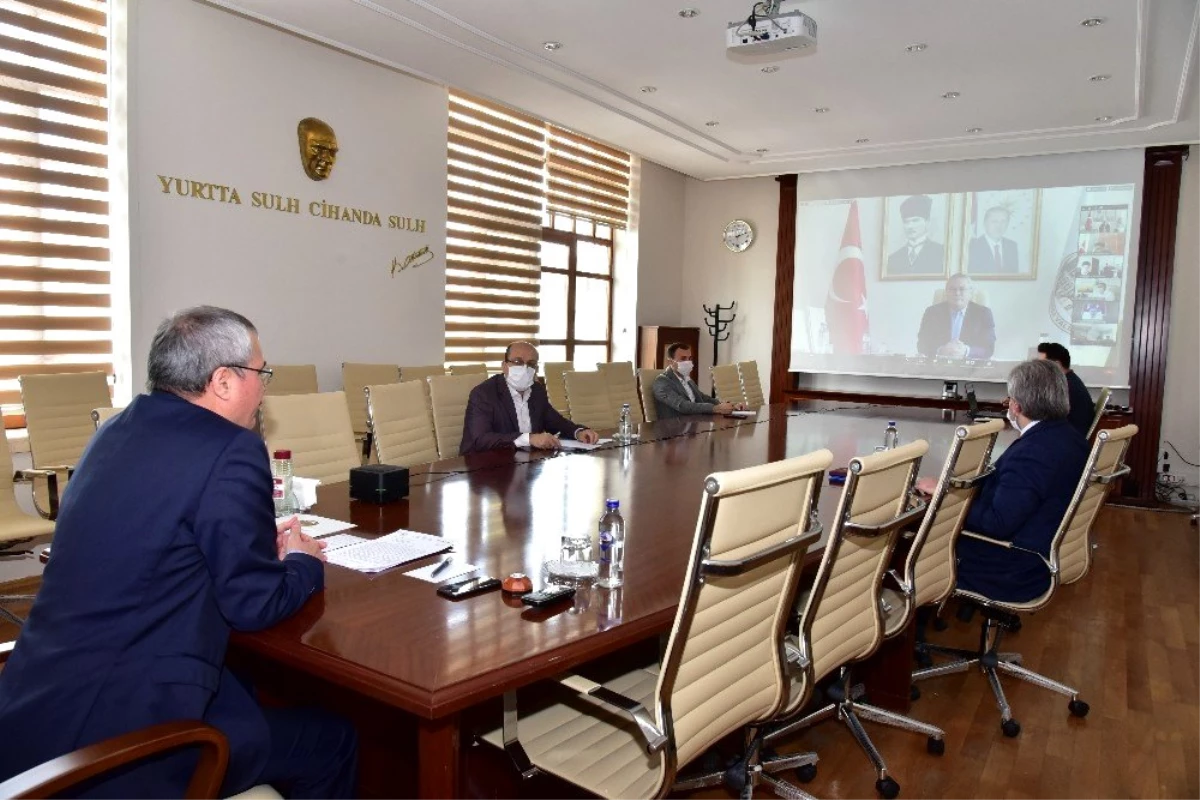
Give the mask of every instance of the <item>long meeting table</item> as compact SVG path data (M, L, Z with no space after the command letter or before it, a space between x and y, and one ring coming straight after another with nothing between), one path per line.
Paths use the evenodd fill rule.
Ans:
M947 422L937 410L816 404L765 406L755 418L700 417L643 424L638 443L586 451L499 451L445 460L413 469L409 498L386 506L351 501L346 483L321 487L313 513L355 523L359 533L382 534L403 528L442 536L453 545L454 560L478 566L477 574L500 577L521 571L541 585L543 563L557 557L564 532L593 535L606 498L618 499L626 522L625 585L613 594L585 586L562 610L534 611L496 591L452 602L435 595L435 585L404 574L435 560L430 558L370 576L328 565L325 589L292 618L268 630L234 636L230 661L250 667L257 680L297 672L368 704L380 704L412 721L416 732L406 755L417 770L413 790L421 797L461 797L462 713L476 705L670 631L682 587L706 476L829 448L836 467L875 449L890 418L898 422L902 443L923 437L931 447L920 468L923 475L937 475L962 416ZM824 483L817 511L825 531L830 531L841 488ZM808 553L815 561L824 545L824 536Z

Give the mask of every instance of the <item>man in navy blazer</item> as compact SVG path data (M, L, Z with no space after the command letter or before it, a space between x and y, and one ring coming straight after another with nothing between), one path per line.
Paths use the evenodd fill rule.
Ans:
M1017 241L1005 236L1010 219L1010 212L1003 207L997 206L989 209L984 216L984 234L974 238L969 243L967 272L972 275L1015 275L1020 271Z
M971 301L973 290L971 279L963 274L954 274L946 283L944 301L927 307L923 315L918 334L918 352L927 357L941 356L946 358L983 360L991 358L994 352L996 339L994 318L989 308Z
M523 447L542 449L558 449L561 436L593 445L598 439L598 434L585 426L577 425L560 414L551 406L544 386L534 380L539 366L538 350L529 342L515 342L507 346L501 372L481 383L470 392L459 453L465 454L490 450Z
M1008 380L1009 403L1008 418L1021 435L995 463L995 471L984 480L968 513L964 529L1010 543L1024 550L1012 549L963 536L957 540L957 587L1010 603L1031 600L1043 594L1050 586L1050 572L1037 553L1048 558L1051 543L1080 480L1089 450L1086 440L1067 420L1068 400L1066 377L1053 361L1037 360L1024 362L1013 369ZM917 488L932 492L932 479L921 479Z
M251 430L269 375L254 326L244 317L223 309L200 307L178 313L160 326L149 351L149 390L98 430L81 458L61 504L51 557L35 602L0 679L0 780L81 747L165 721L200 719L220 729L230 741L230 759L222 796L268 782L292 797L350 797L355 790L356 736L350 724L318 710L260 708L248 688L223 665L230 632L262 630L288 618L323 586L323 546L301 533L295 517L276 528L268 457L262 439ZM128 769L87 789L88 796L181 797L197 755L184 752Z
M1069 407L1068 422L1077 430L1086 437L1091 427L1096 408L1096 404L1082 380L1071 368L1071 358L1069 350L1064 346L1055 342L1043 342L1038 345L1039 358L1048 360L1058 364L1065 374L1068 387Z

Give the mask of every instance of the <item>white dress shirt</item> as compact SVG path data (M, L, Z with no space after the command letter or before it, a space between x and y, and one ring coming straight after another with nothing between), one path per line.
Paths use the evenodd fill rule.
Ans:
M695 402L696 398L691 386L690 380L674 370L671 370L675 376L682 384L690 402Z
M531 423L528 404L531 390L521 393L508 386L515 408L520 434L514 441L515 447L530 447L529 437L531 432Z

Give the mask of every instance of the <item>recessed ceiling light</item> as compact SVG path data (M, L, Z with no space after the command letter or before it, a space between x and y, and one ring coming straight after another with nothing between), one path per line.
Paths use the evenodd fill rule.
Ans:
M917 53L925 51L927 49L928 45L924 43L915 43L909 45L905 47L906 52L911 53Z
M647 94L651 94L657 91L657 87L649 85L645 86L641 86L639 91Z
M966 129L966 133L974 134L981 133L984 129L980 127L971 127Z
M831 109L828 107L817 107L813 108L813 113L821 114L828 113Z
M719 121L712 120L710 121L705 122L706 127L715 127L719 125Z
M758 148L754 151L759 154L764 154L769 152L769 148Z
M1089 81L1094 82L1104 82L1110 80L1112 76L1108 74L1098 74L1092 75L1089 79Z
M682 18L688 19L693 18L699 15L700 11L694 8L684 8L677 13Z
M942 98L947 100L951 100L959 98L961 96L959 92L955 91L950 91L943 94Z
M556 51L562 48L562 43L555 41L547 41L543 43L543 48L548 51Z
M1096 121L1104 123L1113 121L1114 117L1107 115L1096 117Z
M773 65L769 65L761 68L761 72L767 74L771 74L779 71L779 66Z
M869 143L871 139L864 137L863 138L859 138L855 140L856 145L857 144L862 144Z
M1100 17L1094 17L1092 18L1088 18L1081 21L1080 25L1088 28L1101 26L1106 22L1106 18Z

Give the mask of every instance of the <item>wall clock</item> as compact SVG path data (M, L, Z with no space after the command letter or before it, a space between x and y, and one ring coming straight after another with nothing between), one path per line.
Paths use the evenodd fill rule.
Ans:
M738 219L730 222L725 226L723 233L723 240L725 245L731 252L738 253L745 251L753 242L754 231L751 225L743 220Z

